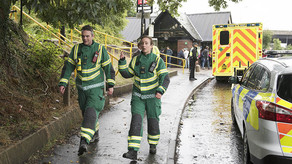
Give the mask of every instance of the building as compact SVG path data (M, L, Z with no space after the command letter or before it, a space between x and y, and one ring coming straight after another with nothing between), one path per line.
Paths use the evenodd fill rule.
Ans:
M273 39L279 39L281 41L282 47L287 47L290 43L292 46L292 31L283 31L275 30L271 30L273 34L272 38L272 42L273 44Z
M184 48L190 49L193 42L198 42L201 46L205 47L207 45L211 47L212 43L212 26L215 24L232 24L231 12L214 12L210 13L190 14L180 14L180 16L172 17L168 11L164 11L166 12L161 12L158 16L151 21L147 20L146 25L147 28L144 32L145 35L149 35L157 39L159 49L165 49L168 45L175 52ZM122 34L126 40L133 42L137 42L140 36L141 32L141 19L133 17L130 18L126 18L130 21L129 22L125 29L122 32ZM151 22L151 24L148 23Z

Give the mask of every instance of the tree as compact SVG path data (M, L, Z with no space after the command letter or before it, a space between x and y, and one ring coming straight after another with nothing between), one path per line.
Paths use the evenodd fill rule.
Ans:
M137 5L137 1L135 0L131 0L133 1L133 5L131 7L127 12L127 17L136 17L137 10L136 12Z
M286 48L286 50L292 50L292 45L290 43Z
M273 50L282 50L281 43L281 41L277 38L278 39L273 39Z
M133 6L133 2L130 0L70 0L22 0L24 5L28 10L32 10L37 13L37 17L48 23L54 25L52 26L58 27L60 22L63 24L67 24L71 28L84 22L90 22L93 24L97 24L104 25L108 19L113 19L118 24L123 20L125 11L130 9L130 6ZM12 0L15 2L18 0Z
M228 7L227 0L209 0L208 3L209 1L209 6L213 7L216 11L218 11L222 8L226 8ZM228 0L236 3L237 3L243 0Z
M263 35L263 49L269 49L270 48L270 44L272 41L273 32L269 30L264 30Z
M182 2L186 2L188 0L157 0L157 3L162 11L168 10L172 15L178 15L178 8L182 6L181 5ZM243 0L208 0L209 4L209 6L214 8L217 12L218 11L222 8L227 8L228 6L227 2L229 1L233 2L237 2L236 3L241 1ZM155 3L155 0L148 0L148 2L151 6L152 5Z

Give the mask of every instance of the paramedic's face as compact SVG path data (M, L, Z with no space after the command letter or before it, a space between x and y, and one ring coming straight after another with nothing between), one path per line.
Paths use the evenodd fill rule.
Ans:
M151 53L151 50L153 46L151 43L151 40L148 38L143 38L141 41L141 49L143 53L147 55L147 54Z
M84 30L83 32L82 30L82 40L84 44L89 46L90 45L92 44L93 36L94 36L91 32L91 31Z

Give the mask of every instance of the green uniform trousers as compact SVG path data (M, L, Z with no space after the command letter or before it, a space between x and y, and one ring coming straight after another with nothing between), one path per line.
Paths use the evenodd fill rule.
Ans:
M161 100L156 98L154 94L153 94L152 98L150 98L142 99L141 97L133 95L132 97L131 104L131 108L132 118L129 132L128 137L128 150L133 149L137 152L139 150L142 137L143 133L143 119L145 111L146 111L148 128L148 135L147 139L149 144L157 145L160 137L159 122L159 117L161 113Z
M103 93L104 88L99 87L90 89L88 90L83 90L77 87L78 89L78 100L80 108L82 112L83 118L81 129L81 137L84 137L86 140L88 144L97 130L98 132L99 128L98 117L100 112L104 109L105 99Z

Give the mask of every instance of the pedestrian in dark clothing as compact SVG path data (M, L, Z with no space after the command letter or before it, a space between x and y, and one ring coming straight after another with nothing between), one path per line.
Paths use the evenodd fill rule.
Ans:
M166 53L166 55L170 55L168 56L167 57L168 68L170 68L170 64L168 63L171 63L171 57L169 56L173 56L173 51L169 48L171 47L167 46Z
M189 56L190 62L190 73L189 80L193 81L198 79L195 78L195 70L197 58L197 48L198 44L196 43L194 43L192 48L191 48Z
M179 54L178 52L178 57L182 59L184 59L184 49L183 49L181 50L180 50ZM179 63L178 61L179 65L182 65L182 60L178 59Z
M207 64L208 68L209 69L210 69L209 60L209 48L207 45L203 51L202 50L201 57L202 60L201 61L201 66L204 71L205 66L205 62Z

